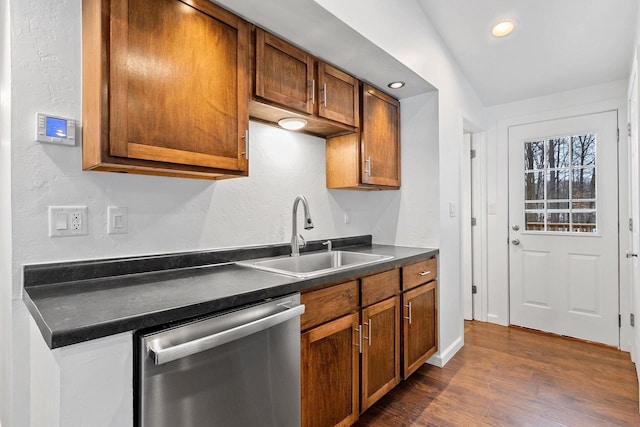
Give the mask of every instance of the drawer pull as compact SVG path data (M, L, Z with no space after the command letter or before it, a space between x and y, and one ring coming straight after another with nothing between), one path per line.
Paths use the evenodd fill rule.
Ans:
M358 332L358 344L354 344L359 348L359 353L362 353L362 325L358 325L358 329L353 329Z
M421 276L425 276L432 273L430 272L432 271L425 271L417 273Z
M363 338L367 340L368 340L368 345L371 346L371 338L372 322L370 317L369 319L369 323L366 322L363 324L368 326L368 336L366 337Z
M412 302L410 301L405 307L409 308L408 309L408 317L405 317L405 319L407 319L409 324L412 324Z

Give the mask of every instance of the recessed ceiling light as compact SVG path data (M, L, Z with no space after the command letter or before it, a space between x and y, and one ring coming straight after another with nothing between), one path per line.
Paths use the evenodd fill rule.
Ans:
M509 20L503 20L494 25L491 31L495 37L503 37L509 34L513 31L514 27L514 22Z
M307 120L300 118L284 118L278 121L278 125L283 128L289 130L298 130L303 128L307 125Z
M405 87L405 82L401 81L396 81L388 84L388 87L392 89L398 89L403 87L404 85Z

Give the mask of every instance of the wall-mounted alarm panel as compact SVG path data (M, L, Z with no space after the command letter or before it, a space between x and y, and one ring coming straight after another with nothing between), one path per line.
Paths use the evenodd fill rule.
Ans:
M75 146L76 140L76 121L73 119L54 116L42 113L36 113L36 140L41 142Z

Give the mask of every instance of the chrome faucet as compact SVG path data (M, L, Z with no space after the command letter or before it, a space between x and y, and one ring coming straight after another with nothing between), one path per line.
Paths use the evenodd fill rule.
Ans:
M297 210L299 202L302 202L304 210L305 223L304 228L308 230L314 228L314 226L309 211L309 207L307 199L304 196L300 195L295 198L293 205L292 220L292 227L291 250L291 256L299 256L299 249L306 247L306 242L302 236L297 234Z

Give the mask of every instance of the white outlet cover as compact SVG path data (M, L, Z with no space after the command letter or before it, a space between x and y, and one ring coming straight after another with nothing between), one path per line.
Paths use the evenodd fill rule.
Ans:
M449 216L452 217L456 217L457 215L457 204L452 202L450 202L449 205Z
M123 207L109 206L107 210L107 230L108 234L128 234L128 207Z
M75 236L88 235L88 210L87 206L48 206L49 237L58 237Z

